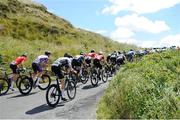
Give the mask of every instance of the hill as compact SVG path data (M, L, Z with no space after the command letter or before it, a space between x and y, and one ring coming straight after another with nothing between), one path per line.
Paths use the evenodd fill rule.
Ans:
M120 70L118 74L111 82L108 89L106 91L98 106L97 113L97 117L103 119L101 118L108 119L121 119L125 118L142 119L180 119L180 65L179 50L175 51L170 51L159 54L157 53L149 55L143 58L142 62L136 63L131 63L126 65Z
M81 29L75 28L71 23L66 20L55 15L49 12L46 7L41 4L36 3L29 0L1 0L0 3L0 53L3 57L4 61L8 63L12 60L17 56L27 51L29 55L29 62L37 56L37 55L42 54L46 50L51 50L53 55L52 60L56 59L57 57L62 56L66 51L74 55L79 53L82 50L86 52L91 49L95 49L97 51L102 51L106 53L115 50L125 50L136 47L133 45L121 44L99 34L88 31Z

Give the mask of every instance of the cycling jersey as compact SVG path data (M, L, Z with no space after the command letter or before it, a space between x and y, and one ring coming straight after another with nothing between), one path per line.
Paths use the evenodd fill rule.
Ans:
M101 55L96 54L95 56L95 60L96 59L100 61L104 59L104 57L105 56Z
M135 54L135 52L133 51L129 51L127 54L127 55L134 56Z
M25 61L26 61L27 58L23 56L21 56L15 59L17 60L15 61L16 65L18 65Z
M10 63L10 67L14 74L20 73L18 72L20 71L17 71L18 66L16 66L20 64L25 61L26 61L27 58L23 56L19 56L21 57L17 57L16 60Z
M89 53L86 55L92 58L95 58L96 54L97 53Z
M62 66L71 67L71 63L72 59L65 57L61 57L59 58L55 61L53 62L52 66L59 66L64 67Z
M40 64L44 63L47 64L48 60L48 56L46 55L41 55L37 57L33 62L33 63Z
M78 66L82 66L81 65L83 62L84 56L82 55L76 55L72 60L72 64L73 68Z
M119 54L117 57L117 59L125 59L125 58L124 54Z
M116 63L117 55L113 54L110 56L110 61L114 63Z
M65 67L63 66L67 67L72 68L71 65L71 61L73 60L67 57L61 57L59 58L55 61L53 63L51 66L51 69L54 74L55 72L56 77L57 75L59 79L63 79L64 77L64 73L62 71L62 67Z

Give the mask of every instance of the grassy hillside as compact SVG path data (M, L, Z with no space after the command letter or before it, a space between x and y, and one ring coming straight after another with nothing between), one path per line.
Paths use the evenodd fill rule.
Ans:
M113 118L117 119L128 118L135 118L142 119L140 118L167 119L180 119L180 59L179 54L180 56L180 51L170 51L159 54L158 53L147 56L143 58L142 62L136 63L131 63L126 65L120 70L118 74L111 82L108 89L106 91L98 106L97 113L97 118Z
M130 48L134 48L136 46L124 44L120 44L98 34L87 31L80 29L75 28L71 23L47 11L46 7L40 4L35 3L30 0L1 0L0 3L0 54L3 55L4 61L8 63L12 60L17 56L25 52L29 52L30 58L27 64L29 64L37 55L42 54L45 50L49 50L53 52L52 60L56 59L57 57L62 56L65 52L69 52L74 55L78 53L82 50L85 51L89 51L90 49L94 49L97 51L101 50L107 53L114 50L126 50Z

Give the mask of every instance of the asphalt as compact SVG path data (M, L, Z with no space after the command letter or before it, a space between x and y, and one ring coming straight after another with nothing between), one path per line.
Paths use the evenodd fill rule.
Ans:
M42 91L37 88L32 90L30 94L26 96L21 95L17 89L14 91L9 91L6 95L2 96L0 96L0 119L96 119L96 108L98 103L103 95L105 90L108 86L110 80L105 83L101 81L99 81L99 83L97 87L93 87L89 80L87 84L78 83L77 88L77 93L75 99L71 100L69 100L66 102L60 101L57 107L53 108L49 107L46 102L45 93L46 95L46 90Z

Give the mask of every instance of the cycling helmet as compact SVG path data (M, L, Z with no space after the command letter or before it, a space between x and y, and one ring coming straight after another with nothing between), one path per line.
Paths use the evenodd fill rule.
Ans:
M20 56L27 57L27 53L24 53Z
M101 51L100 50L98 54L101 55L104 53Z
M44 54L48 56L52 54L51 53L50 51L45 51L45 53Z
M73 58L72 56L67 53L66 54L65 52L64 57Z
M120 50L119 52L118 50L118 54L121 54Z
M96 51L93 49L92 48L91 53L94 53Z
M81 50L80 55L84 55L84 52L82 51Z

